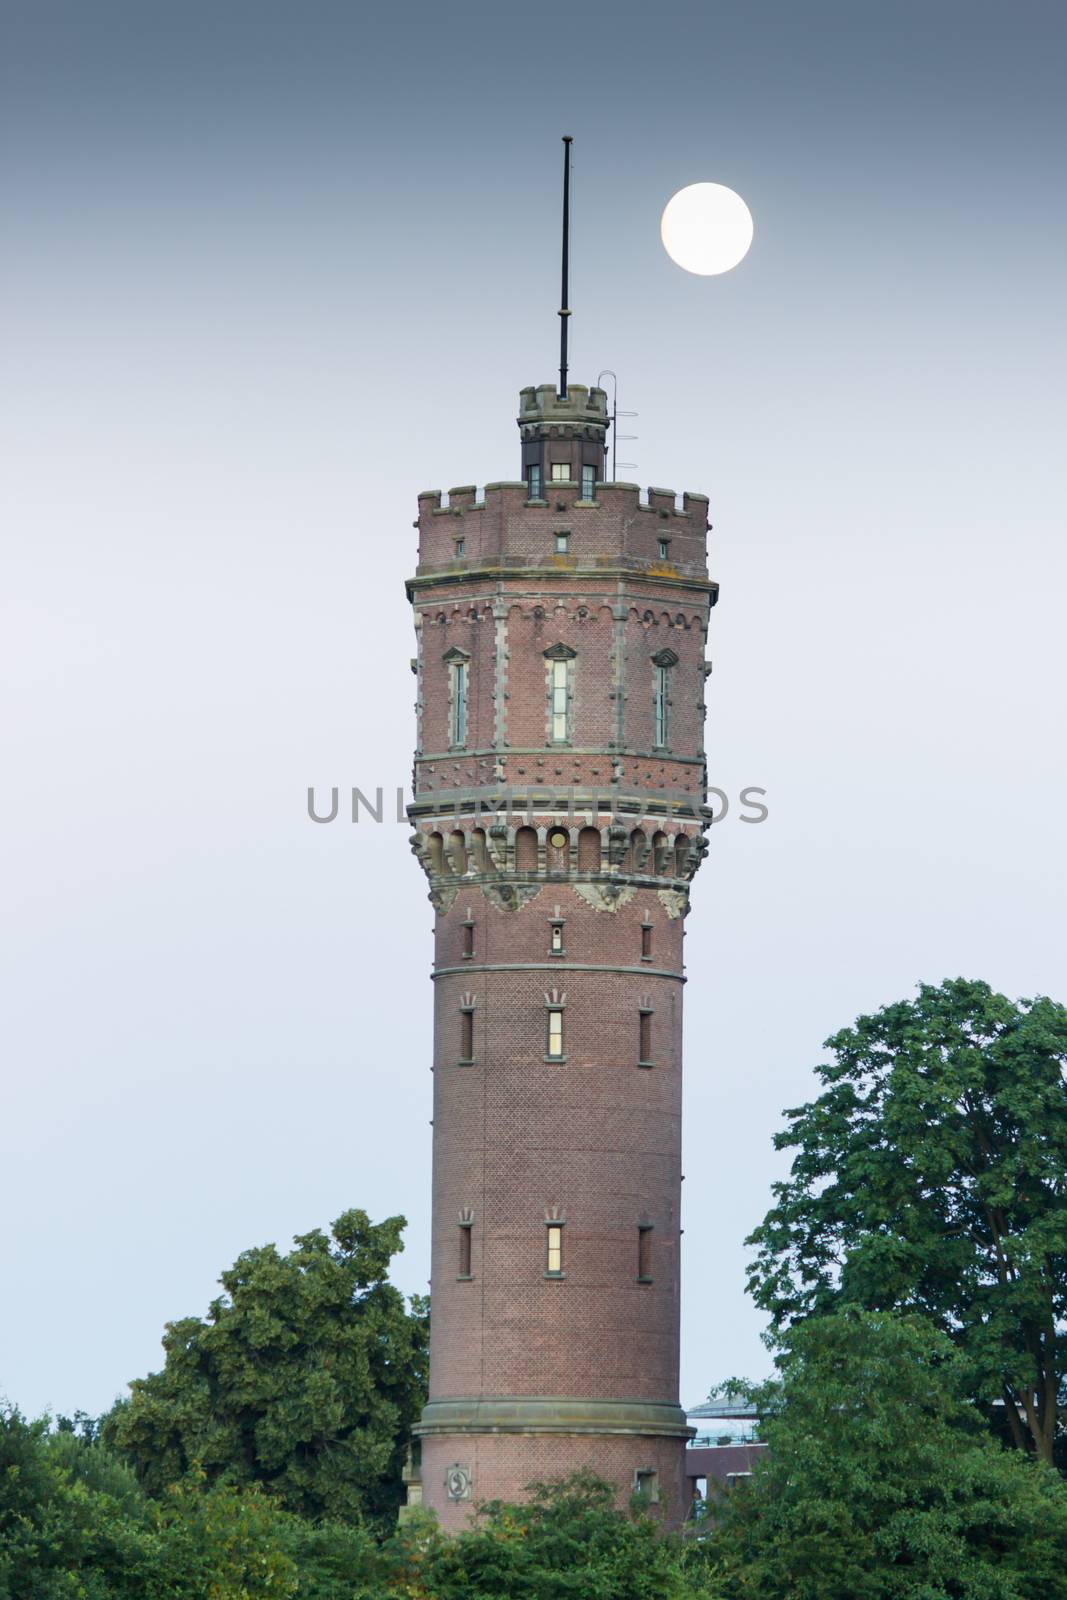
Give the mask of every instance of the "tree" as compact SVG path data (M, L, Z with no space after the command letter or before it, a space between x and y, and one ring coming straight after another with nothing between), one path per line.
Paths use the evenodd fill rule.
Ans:
M211 1304L206 1320L188 1318L166 1325L164 1369L130 1385L132 1394L103 1421L101 1436L134 1465L143 1484L157 1497L197 1465L210 1483L261 1484L285 1509L312 1519L388 1523L401 1500L400 1474L410 1432L425 1395L427 1336L426 1302L413 1300L411 1311L385 1278L390 1260L401 1247L402 1217L372 1225L364 1211L348 1211L333 1224L332 1241L319 1230L295 1238L293 1251L283 1256L271 1245L247 1251L221 1279L225 1293Z
M1067 1011L1047 998L1013 1003L984 984L959 979L920 988L917 999L888 1006L827 1040L833 1059L815 1069L826 1090L816 1100L786 1113L791 1126L776 1136L776 1148L796 1150L789 1180L775 1185L776 1203L747 1242L759 1246L748 1287L779 1328L842 1303L919 1311L952 1337L966 1356L972 1394L1007 1429L1014 1444L1052 1462L1065 1363L1064 1317L1067 1306Z
M256 1491L239 1491L225 1484L206 1490L196 1481L176 1486L159 1505L148 1498L131 1471L102 1445L68 1430L49 1435L47 1418L28 1424L16 1410L0 1411L0 1600L284 1600L301 1595L297 1565L282 1545L290 1540L287 1517ZM325 1590L306 1589L309 1600L334 1600Z
M751 1481L727 1492L699 1555L718 1571L730 1600L1061 1600L1067 1597L1067 1487L1057 1472L992 1440L977 1408L962 1396L966 1362L946 1336L919 1317L850 1309L798 1323L780 1346L778 1379L754 1392L768 1448Z
M529 1499L521 1505L493 1501L479 1508L477 1524L451 1538L441 1537L430 1519L412 1519L396 1537L387 1553L388 1593L417 1600L605 1600L713 1600L712 1591L685 1574L681 1542L664 1536L658 1522L637 1505L630 1514L616 1509L614 1488L587 1472L579 1472L561 1482L532 1484Z

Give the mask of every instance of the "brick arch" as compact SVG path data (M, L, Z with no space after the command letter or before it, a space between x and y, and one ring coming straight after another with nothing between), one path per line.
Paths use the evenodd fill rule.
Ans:
M449 837L449 855L451 859L453 870L459 876L465 875L468 869L466 836L462 830L458 829L452 831Z
M602 849L602 839L600 830L592 826L581 829L578 839L578 870L585 872L597 872L601 871Z
M515 832L514 857L516 872L536 872L538 865L538 843L536 830L525 825Z

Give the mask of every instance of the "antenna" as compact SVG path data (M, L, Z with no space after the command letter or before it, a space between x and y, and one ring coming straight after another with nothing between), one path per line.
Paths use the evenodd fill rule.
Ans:
M617 446L620 439L624 441L635 441L637 434L620 435L617 426L619 417L632 418L638 416L637 412L625 410L619 411L617 404L617 376L613 369L604 369L598 374L597 386L602 387L603 377L609 376L613 379L612 413L611 423L612 431L612 481L617 481L617 471L619 467L630 468L637 467L635 462L618 462Z
M560 374L559 399L567 399L567 375L568 319L571 314L568 304L569 290L569 200L570 178L570 147L573 141L572 136L563 136L564 150L562 242L562 271L560 320Z

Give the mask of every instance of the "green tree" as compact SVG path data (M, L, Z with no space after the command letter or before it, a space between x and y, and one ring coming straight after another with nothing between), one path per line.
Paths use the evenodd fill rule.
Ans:
M175 1488L158 1505L147 1497L130 1469L101 1445L67 1431L49 1435L46 1418L29 1424L15 1410L0 1411L0 1600L284 1600L299 1593L298 1567L284 1546L291 1541L286 1517L257 1491L239 1491L225 1484L207 1490L193 1480ZM315 1590L308 1589L308 1600L320 1600Z
M225 1293L211 1304L206 1320L190 1318L168 1324L163 1341L166 1357L162 1371L131 1383L131 1395L102 1422L101 1437L134 1465L144 1486L157 1496L197 1466L211 1483L260 1484L287 1510L312 1519L388 1523L402 1499L400 1475L409 1435L425 1396L428 1311L424 1301L414 1301L410 1310L386 1277L390 1259L401 1247L402 1218L372 1224L364 1212L353 1209L333 1223L332 1240L319 1230L297 1237L289 1255L270 1245L246 1251L220 1279Z
M660 1524L637 1505L628 1514L615 1508L613 1487L582 1471L561 1482L532 1485L529 1500L519 1505L493 1501L482 1507L475 1526L451 1538L442 1537L428 1520L413 1520L396 1537L386 1554L389 1593L413 1600L599 1600L714 1600L700 1573L686 1577L680 1541L664 1536Z
M776 1137L776 1147L796 1151L789 1180L775 1185L776 1203L747 1242L759 1246L748 1287L778 1327L844 1303L918 1311L952 1336L967 1359L972 1394L1009 1431L1013 1443L1050 1463L1054 1457L1065 1362L1064 1317L1067 1304L1067 1010L1047 998L1013 1003L984 984L957 978L862 1018L825 1042L834 1059L815 1068L825 1090L815 1101L787 1112L790 1126Z
M947 1337L921 1317L866 1312L854 1307L797 1324L780 1347L778 1379L755 1392L769 1449L750 1482L726 1492L698 1556L718 1571L730 1600L1061 1600L1067 1597L1067 1488L1058 1472L994 1441L976 1407L962 1396L966 1363Z

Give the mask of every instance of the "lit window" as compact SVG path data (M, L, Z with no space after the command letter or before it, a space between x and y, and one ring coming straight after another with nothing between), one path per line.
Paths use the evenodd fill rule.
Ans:
M451 664L452 684L451 709L452 713L451 734L451 742L454 747L466 744L468 711L468 663L464 661L456 661Z
M642 924L641 929L641 960L650 960L652 956L652 938L653 928L651 924Z
M639 1015L639 1053L638 1064L644 1066L652 1065L652 1011L643 1008Z
M564 660L554 660L551 664L551 737L554 742L566 742L569 734L568 721L568 662Z
M581 472L581 498L585 500L592 500L595 496L595 467L591 465L583 465Z
M550 954L562 954L564 949L563 942L563 923L554 923L551 925L550 938Z
M473 1061L474 1024L474 1011L468 1008L461 1011L461 1051L460 1058L462 1062L469 1063Z
M660 559L669 559L670 540L666 538L661 538L658 543L658 552Z
M555 535L555 551L559 554L565 554L568 552L569 536L566 532L557 532Z
M563 1276L563 1262L562 1245L563 1229L561 1224L549 1224L546 1228L546 1274L553 1276Z
M651 1225L639 1225L638 1230L638 1250L637 1273L638 1280L645 1283L652 1282L651 1261L652 1230Z
M472 1227L471 1223L460 1223L458 1277L463 1278L469 1278L473 1275L471 1271L472 1255L471 1243Z
M528 499L537 500L542 498L542 470L540 465L531 465L528 469Z
M564 1057L563 1010L555 1007L548 1010L547 1027L547 1055L550 1060L562 1060Z
M670 704L669 697L669 680L670 668L659 664L655 669L654 717L655 727L654 743L658 747L665 747L668 741Z
M569 463L563 462L553 462L551 465L551 482L560 482L569 481L570 477L570 467Z

